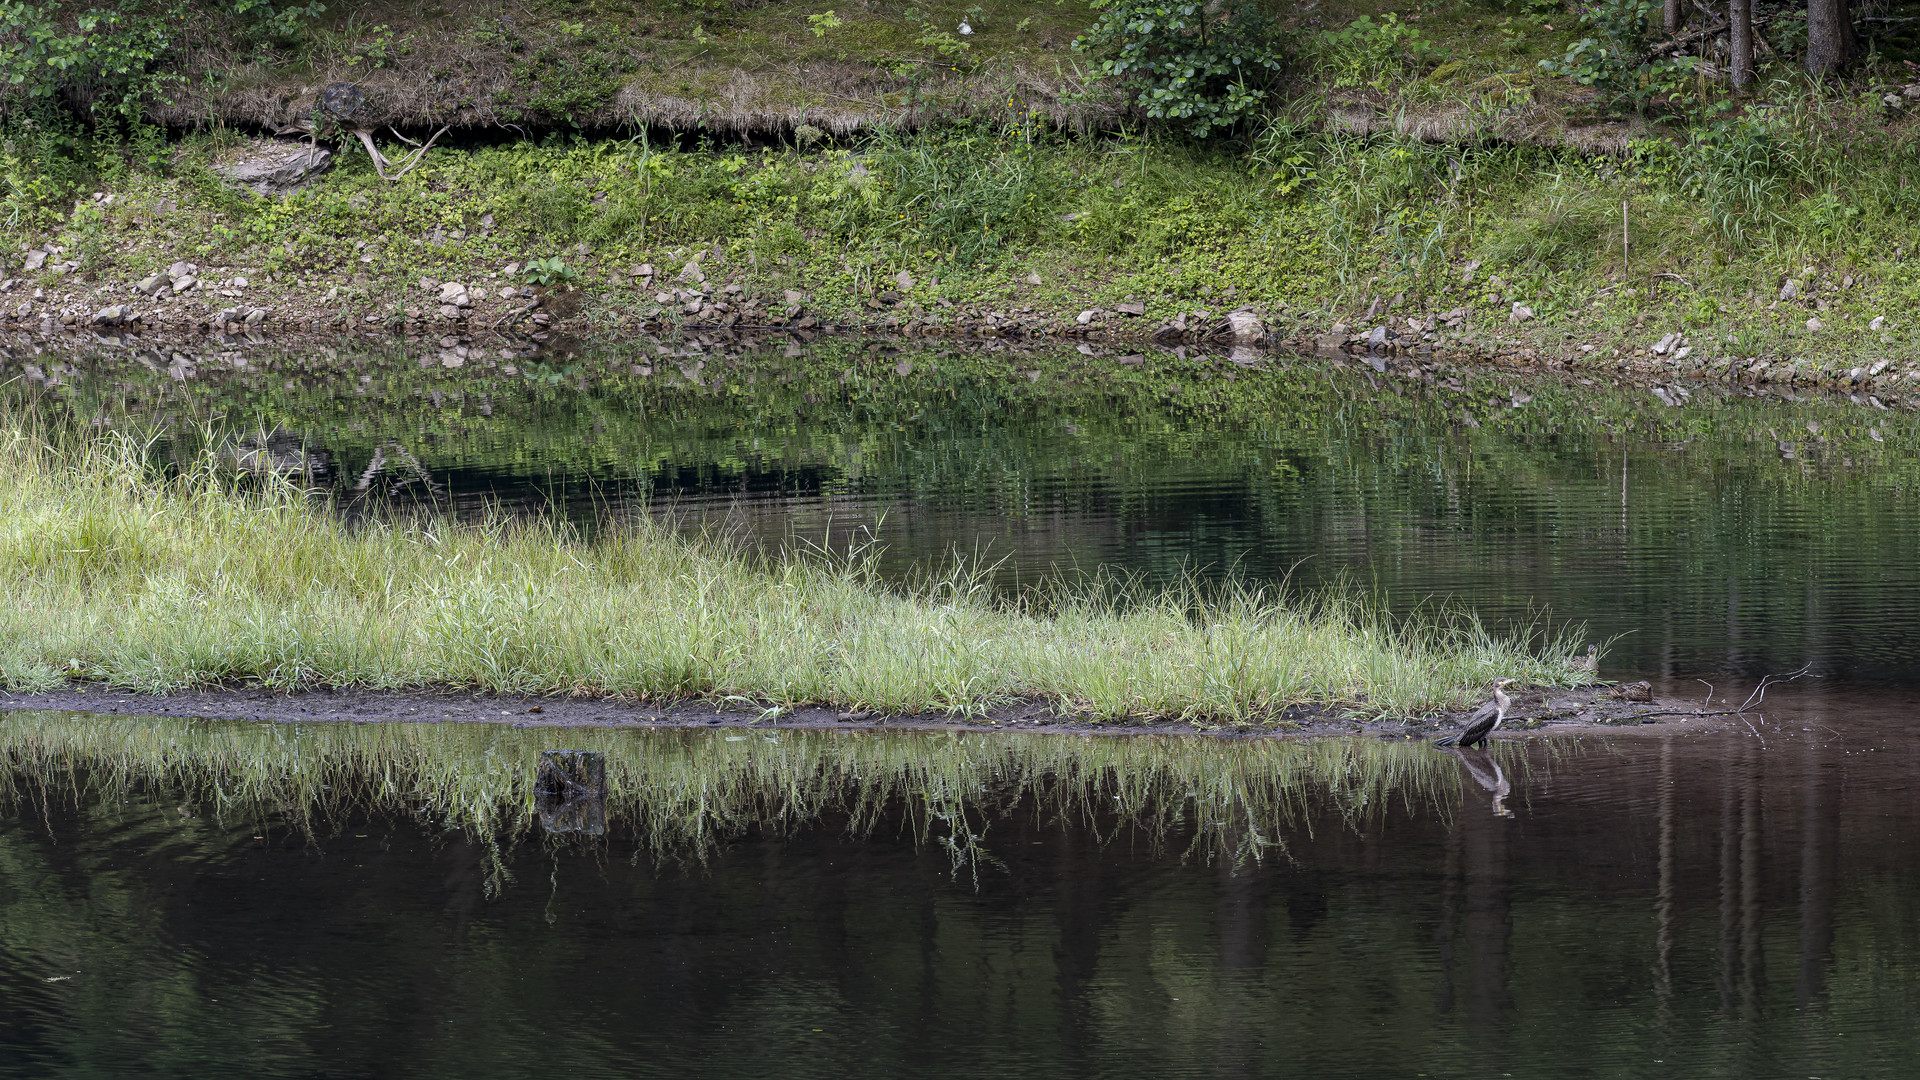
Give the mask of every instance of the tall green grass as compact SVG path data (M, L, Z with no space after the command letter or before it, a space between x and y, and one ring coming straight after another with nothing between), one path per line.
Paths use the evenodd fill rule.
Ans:
M1043 700L1061 712L1099 719L1159 717L1212 721L1275 721L1291 705L1347 706L1371 715L1407 715L1461 703L1500 675L1540 684L1578 683L1571 640L1498 637L1468 618L1396 622L1352 596L1293 600L1253 587L1129 596L1092 588L1006 601L961 569L905 587L883 584L856 552L762 559L640 519L600 530L591 541L546 520L420 520L352 526L285 480L243 489L212 452L173 478L150 472L136 443L112 436L57 449L14 422L0 436L0 684L30 691L80 679L148 693L235 682L277 689L462 687L499 693L615 696L659 702L693 699L779 708L803 703L971 716L1019 700Z

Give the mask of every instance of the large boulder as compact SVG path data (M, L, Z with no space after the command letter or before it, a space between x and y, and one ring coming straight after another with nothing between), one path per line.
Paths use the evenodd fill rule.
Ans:
M229 162L213 166L212 171L233 186L243 187L262 196L284 195L298 189L332 166L332 151L304 143L260 141L253 144L245 154Z

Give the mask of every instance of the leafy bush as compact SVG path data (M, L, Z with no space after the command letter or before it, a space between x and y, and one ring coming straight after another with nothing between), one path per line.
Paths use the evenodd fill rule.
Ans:
M174 27L185 18L180 6L158 14L114 9L95 9L66 18L57 3L37 3L32 0L0 0L0 79L30 102L58 102L84 115L131 124L139 123L146 103L182 77L158 70L173 48Z
M1649 104L1676 104L1682 97L1686 82L1698 61L1692 57L1651 57L1646 49L1655 13L1661 9L1656 0L1599 0L1583 9L1580 22L1595 33L1574 43L1562 58L1540 61L1540 68L1601 90L1610 106L1643 109Z
M1268 95L1270 85L1284 58L1273 24L1255 5L1237 0L1226 0L1217 7L1205 3L1158 0L1093 0L1101 14L1088 34L1075 40L1075 48L1095 56L1101 74L1121 86L1148 117L1171 121L1199 139L1232 127L1254 114Z
M1321 65L1331 77L1331 84L1336 87L1369 86L1384 90L1388 81L1404 72L1422 70L1436 57L1436 46L1415 28L1402 23L1396 14L1389 12L1378 23L1364 14L1342 29L1324 32L1316 42Z

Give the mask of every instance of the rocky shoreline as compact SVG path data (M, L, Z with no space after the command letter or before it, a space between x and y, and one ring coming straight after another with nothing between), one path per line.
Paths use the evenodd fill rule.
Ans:
M396 343L439 343L441 364L456 369L473 350L525 356L558 339L585 341L641 332L665 340L686 337L804 342L829 333L890 339L1071 347L1086 355L1111 355L1119 365L1141 364L1152 349L1218 351L1245 365L1282 353L1307 353L1355 362L1379 374L1434 383L1449 365L1567 372L1651 382L1668 405L1683 404L1690 384L1708 381L1778 390L1802 388L1850 393L1874 407L1920 409L1920 360L1881 359L1851 365L1787 360L1709 361L1695 353L1684 335L1673 332L1637 352L1588 344L1551 347L1523 338L1442 338L1471 317L1464 310L1402 319L1399 331L1382 319L1359 331L1344 323L1304 329L1299 315L1246 308L1220 314L1200 308L1165 321L1146 317L1147 304L1131 302L1070 313L906 303L896 294L883 292L865 318L819 312L809 296L792 290L774 297L736 282L709 284L693 262L671 281L645 264L630 275L654 302L637 310L614 309L582 287L511 285L517 266L472 282L417 279L414 300L396 312L362 314L299 298L241 275L181 262L123 287L138 298L94 306L114 288L49 292L44 285L5 311L0 324L15 330L15 342L36 352L63 352L103 345L185 350L258 346L337 348L342 334ZM26 280L0 280L0 294L25 292Z

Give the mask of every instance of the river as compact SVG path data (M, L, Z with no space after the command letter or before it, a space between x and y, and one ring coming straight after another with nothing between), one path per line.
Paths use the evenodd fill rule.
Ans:
M863 544L894 578L951 557L982 560L1001 589L1100 572L1151 584L1227 575L1280 588L1365 588L1402 613L1447 606L1503 627L1584 624L1610 678L1650 677L1670 696L1742 698L1761 674L1812 665L1808 675L1710 731L1557 737L1455 756L1417 745L1150 737L554 732L485 727L277 726L17 713L0 722L9 798L0 837L0 1075L473 1076L560 1069L582 1075L1899 1076L1918 1058L1920 837L1908 779L1920 765L1913 652L1920 633L1920 429L1911 413L1862 396L1754 397L1696 384L1653 390L1550 375L1376 368L1354 360L1057 354L822 341L810 349L736 349L719 342L505 356L455 352L161 357L111 349L9 388L44 414L153 434L156 463L186 463L210 444L240 467L297 473L358 513L409 499L464 513L561 511L591 530L632 513L667 514L768 546ZM538 751L560 742L603 751L613 780L604 835L546 834L526 808Z

